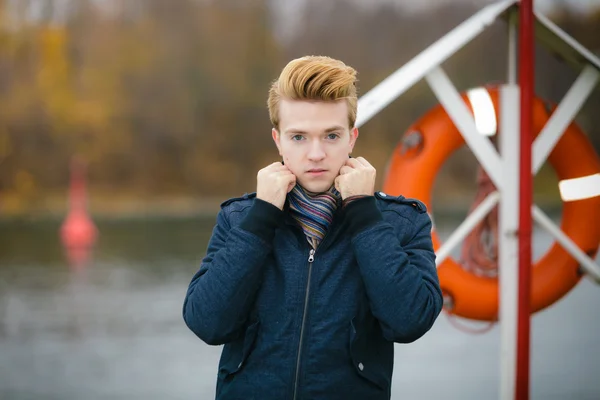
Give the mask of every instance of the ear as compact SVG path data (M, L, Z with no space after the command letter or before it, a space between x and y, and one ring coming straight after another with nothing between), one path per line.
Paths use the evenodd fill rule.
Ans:
M280 135L278 131L274 128L272 128L272 137L278 150L280 156L282 156L282 154L280 142Z
M350 132L349 151L349 153L351 153L354 147L359 134L358 128L354 127Z

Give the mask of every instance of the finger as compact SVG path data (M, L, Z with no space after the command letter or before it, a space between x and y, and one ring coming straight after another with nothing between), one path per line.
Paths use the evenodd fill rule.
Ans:
M291 172L287 166L283 165L279 164L281 165L271 165L268 167L267 168L268 171L273 173L286 172Z
M292 181L296 179L295 175L287 173L278 173L272 175L272 179L280 185L282 186L286 186L288 185L290 181Z
M294 186L296 181L296 177L292 174L282 173L274 175L273 176L273 181L276 186L286 188L287 192L289 192L293 186Z
M276 175L286 176L289 175L295 176L292 171L288 170L275 170L277 171L272 171L273 174Z
M354 158L348 158L345 163L346 166L349 166L353 168L361 168L362 166L362 164Z
M341 176L337 176L339 177L336 177L334 181L334 185L337 191L340 192L341 192L340 185Z
M285 165L280 162L278 162L269 167L278 170L285 170L289 169L288 166Z
M289 181L287 190L288 194L296 185L296 176L292 174L292 175Z
M340 170L340 174L343 175L348 173L354 170L355 169L349 166L345 165L343 166L342 166Z
M259 173L270 173L279 170L283 169L284 167L280 162L276 162L266 166L260 170L259 169Z
M362 164L364 166L370 168L375 168L363 157L359 157L354 160L356 160Z

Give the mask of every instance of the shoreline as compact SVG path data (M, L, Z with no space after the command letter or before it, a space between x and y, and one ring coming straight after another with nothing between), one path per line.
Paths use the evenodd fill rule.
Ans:
M132 197L115 196L121 198L93 198L89 203L88 211L91 218L96 221L122 221L179 219L210 219L215 218L220 208L221 203L232 196L209 197L175 196L152 197L144 199ZM46 198L32 206L8 209L4 209L0 201L0 223L5 224L16 222L45 222L62 221L68 213L68 208L63 195L62 199ZM472 198L453 196L451 198L437 199L433 206L435 219L463 219L471 206ZM561 203L553 199L538 199L537 204L550 215L561 215Z

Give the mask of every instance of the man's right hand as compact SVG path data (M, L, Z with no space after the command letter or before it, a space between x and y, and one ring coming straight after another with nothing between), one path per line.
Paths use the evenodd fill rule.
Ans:
M260 170L257 175L257 198L270 203L282 210L288 193L292 190L296 183L296 176L284 165L280 162L276 162Z

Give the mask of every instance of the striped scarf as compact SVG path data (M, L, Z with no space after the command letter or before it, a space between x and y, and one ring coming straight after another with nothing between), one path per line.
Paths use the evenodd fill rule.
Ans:
M337 208L341 198L340 194L333 185L328 191L321 193L313 193L306 190L297 184L288 195L289 207L292 216L301 226L305 234L310 245L315 249L323 238L328 228L332 221L334 212Z

